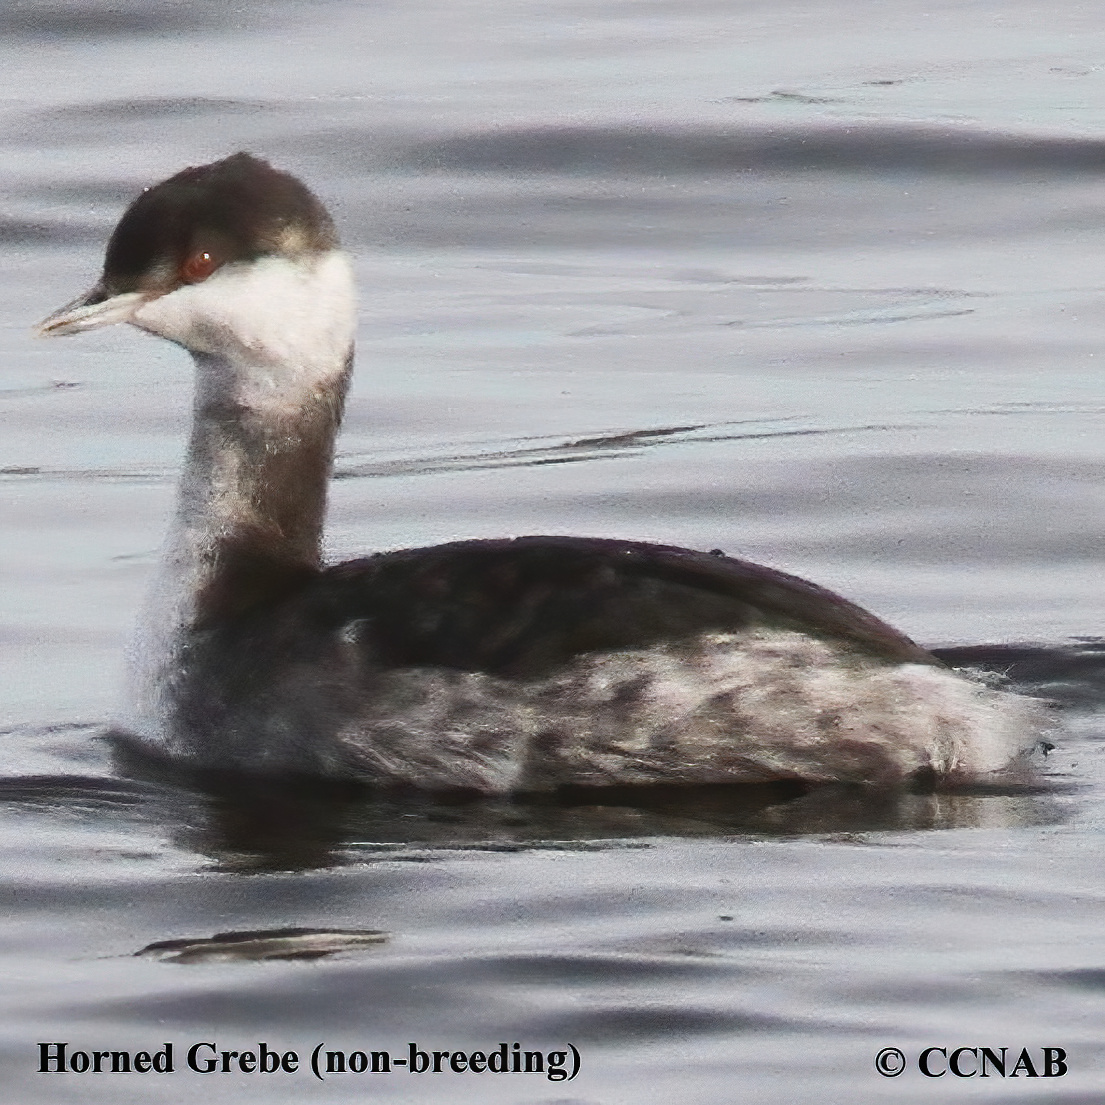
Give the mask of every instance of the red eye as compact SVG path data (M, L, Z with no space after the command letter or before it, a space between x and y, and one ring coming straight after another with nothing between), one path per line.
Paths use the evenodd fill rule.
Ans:
M210 252L200 250L190 255L183 263L180 270L182 280L186 283L197 283L207 279L218 266L216 259Z

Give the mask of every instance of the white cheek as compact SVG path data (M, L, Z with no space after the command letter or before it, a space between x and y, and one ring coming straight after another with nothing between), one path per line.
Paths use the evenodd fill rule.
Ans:
M192 306L192 287L183 287L172 293L149 301L133 314L129 321L135 326L150 333L195 349L194 338L195 312ZM203 352L210 350L197 350Z
M302 262L276 256L225 267L203 283L184 286L141 307L131 321L140 328L180 344L194 352L215 357L230 368L233 379L225 380L240 401L262 400L295 401L296 395L324 385L342 370L356 330L356 303L350 262L338 251Z

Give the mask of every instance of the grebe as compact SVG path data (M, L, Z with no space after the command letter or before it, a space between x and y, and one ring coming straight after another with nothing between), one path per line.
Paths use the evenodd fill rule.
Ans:
M102 276L91 292L43 321L42 335L73 335L123 321L186 348L197 366L194 419L174 524L131 659L133 694L126 729L154 753L209 768L501 793L579 786L841 780L895 783L921 773L958 782L997 771L1033 739L1034 705L951 672L907 637L845 599L799 578L722 555L625 540L545 537L465 541L322 566L320 544L329 475L352 364L356 309L351 268L325 207L300 181L243 152L218 162L186 169L137 197L109 240Z

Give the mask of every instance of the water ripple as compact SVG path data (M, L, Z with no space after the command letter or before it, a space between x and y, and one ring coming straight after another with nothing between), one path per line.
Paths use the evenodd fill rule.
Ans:
M960 125L905 124L850 120L845 124L820 124L783 128L734 123L724 127L619 126L576 124L533 126L471 132L413 146L405 157L407 167L421 171L459 171L481 173L565 173L588 176L615 172L648 175L711 175L753 171L770 172L829 171L859 173L907 172L938 176L986 176L1030 173L1099 175L1105 171L1105 141L1097 137L1005 133Z

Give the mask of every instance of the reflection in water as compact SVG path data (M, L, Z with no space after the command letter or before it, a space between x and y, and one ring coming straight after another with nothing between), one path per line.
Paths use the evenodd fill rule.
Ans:
M543 850L576 851L646 846L653 838L771 837L1056 824L1068 816L1062 787L1034 782L950 792L874 789L852 785L808 786L796 783L686 787L567 788L558 793L493 799L467 794L428 794L412 791L379 793L363 787L305 779L253 779L191 775L185 791L165 784L167 802L149 801L143 814L170 832L175 846L210 857L219 869L230 871L296 870L387 860L423 861L442 850L510 851ZM182 794L188 794L187 810L180 808ZM148 770L131 761L128 770Z
M218 933L208 938L190 938L156 941L139 950L136 955L183 964L275 960L313 960L375 946L387 942L387 933L374 930L321 929L290 927L281 929Z

